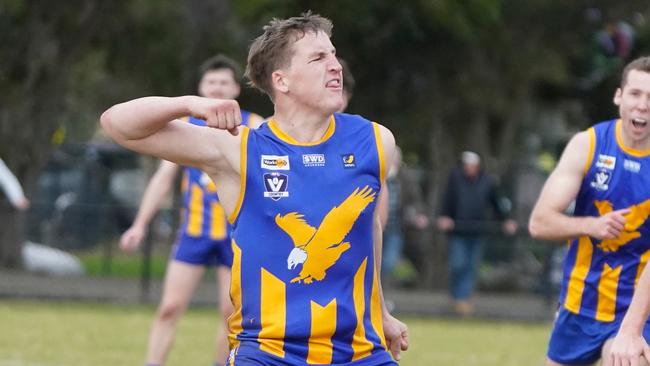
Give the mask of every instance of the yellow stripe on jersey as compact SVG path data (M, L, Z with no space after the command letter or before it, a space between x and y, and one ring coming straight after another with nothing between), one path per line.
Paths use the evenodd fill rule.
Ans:
M365 328L364 324L365 306L364 286L367 263L367 258L365 258L361 264L354 277L353 300L357 319L357 323L352 342L352 347L354 354L351 361L355 361L370 355L373 347L372 343L367 340Z
M240 144L240 190L237 202L235 207L229 216L228 219L231 224L233 224L237 217L239 213L243 203L245 192L246 187L247 161L247 146L250 129L246 127L243 127L240 132L242 133Z
M385 161L385 157L383 145L379 128L379 124L375 122L372 122L375 139L376 144L378 153L379 168L380 174L380 183L383 184L387 173L387 166Z
M639 263L637 269L637 273L635 279L634 285L636 289L636 287L640 277L650 257L650 250L645 251L640 257Z
M617 292L617 288L622 267L622 265L612 268L605 262L598 287L598 300L596 318L598 321L609 322L614 321L615 317L615 313Z
M232 242L233 258L231 269L231 277L230 296L234 307L234 311L228 319L229 337L230 348L234 349L238 344L237 336L243 331L242 322L242 302L241 279L241 260L242 254L241 249L233 238Z
M332 337L336 330L336 326L337 306L336 299L334 299L324 307L313 301L310 301L311 309L311 332L309 340L309 346L307 360L307 364L331 364L332 360L333 348Z
M261 268L261 286L260 315L261 329L259 333L258 340L260 344L260 350L282 358L284 357L284 342L286 318L286 287L285 283L263 268Z
M227 229L226 222L225 213L223 208L220 203L216 202L211 202L211 219L210 234L210 238L214 240L222 240L226 238Z
M595 129L592 127L587 130L589 137L589 151L586 163L583 170L583 175L586 175L590 168L593 161L594 154L596 141Z
M593 251L593 245L589 237L584 236L579 239L575 263L570 276L564 307L568 310L574 313L579 313L583 293L585 285L585 280L589 272Z
M190 188L190 195L188 211L188 224L187 231L189 235L194 236L202 236L203 218L203 192L201 188L197 185L193 184Z
M373 279L373 283L371 297L371 305L370 309L371 313L371 322L375 332L379 335L382 346L387 349L383 327L382 312L379 294L379 282L377 276L377 272L375 269Z

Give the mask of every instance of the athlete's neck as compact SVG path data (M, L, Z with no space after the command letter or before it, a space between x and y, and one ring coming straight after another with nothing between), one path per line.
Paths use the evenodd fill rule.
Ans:
M316 142L322 139L328 129L330 122L331 114L323 114L294 109L283 109L276 106L274 114L272 118L275 122L276 126L283 132L299 142L304 143Z
M634 139L628 131L625 125L621 125L619 130L620 136L620 141L624 146L626 148L642 151L650 150L650 138ZM618 123L626 123L622 121Z

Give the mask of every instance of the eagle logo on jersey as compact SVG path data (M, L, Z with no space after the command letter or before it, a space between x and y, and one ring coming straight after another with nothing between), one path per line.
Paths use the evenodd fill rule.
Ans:
M614 252L618 251L619 247L628 243L632 240L641 236L641 233L637 230L646 220L650 214L650 199L639 204L630 206L630 212L625 215L626 222L623 230L616 239L605 239L598 244L598 247L605 252ZM597 208L601 216L613 211L612 204L608 201L594 201L594 204Z
M323 219L318 229L308 224L304 219L304 215L297 212L291 212L283 216L278 213L275 217L275 223L290 236L295 247L290 253L287 260L288 269L293 269L302 263L302 268L298 276L292 279L290 283L301 282L307 284L324 279L329 268L337 262L341 255L351 247L350 242L343 242L361 213L375 198L376 194L370 187L366 186L361 189L357 188L338 206L333 207Z

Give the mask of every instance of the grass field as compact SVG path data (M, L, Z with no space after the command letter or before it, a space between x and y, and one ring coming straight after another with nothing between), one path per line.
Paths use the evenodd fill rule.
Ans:
M148 330L154 312L154 307L72 303L11 301L3 300L0 304L0 366L77 366L142 365ZM551 324L521 324L501 323L467 320L438 320L414 318L405 318L410 330L411 348L403 357L401 365L506 366L541 365ZM211 365L216 315L211 309L191 309L182 320L174 348L167 365Z

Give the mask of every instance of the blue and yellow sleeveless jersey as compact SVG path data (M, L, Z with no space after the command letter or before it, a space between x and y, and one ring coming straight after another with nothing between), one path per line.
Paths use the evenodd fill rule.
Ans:
M208 175L203 172L199 169L191 167L183 167L183 176L181 186L182 200L183 204L182 221L180 230L181 234L196 238L200 237L207 238L214 240L222 240L226 238L229 229L224 210L220 204L216 191L216 187ZM261 118L250 111L241 110L242 118L242 125L247 126L250 117ZM192 117L187 117L188 122L200 126L206 126L205 121Z
M563 283L560 299L561 305L570 312L587 316L603 322L609 322L622 319L631 301L635 285L650 255L650 227L647 219L650 212L650 151L640 151L625 147L621 138L621 120L613 120L597 124L588 130L590 137L590 157L585 167L585 176L576 200L575 216L599 216L615 210L629 208L630 212L627 216L624 230L618 238L610 240L599 240L588 237L581 237L570 242L565 264Z
M230 218L233 225L233 258L231 294L236 310L229 320L232 355L230 362L236 364L237 357L263 358L269 364L330 364L351 363L355 365L375 364L393 361L385 348L373 244L373 215L385 169L378 125L359 116L334 114L321 141L301 144L281 131L272 119L256 130L245 130L242 140L242 188L238 204Z

